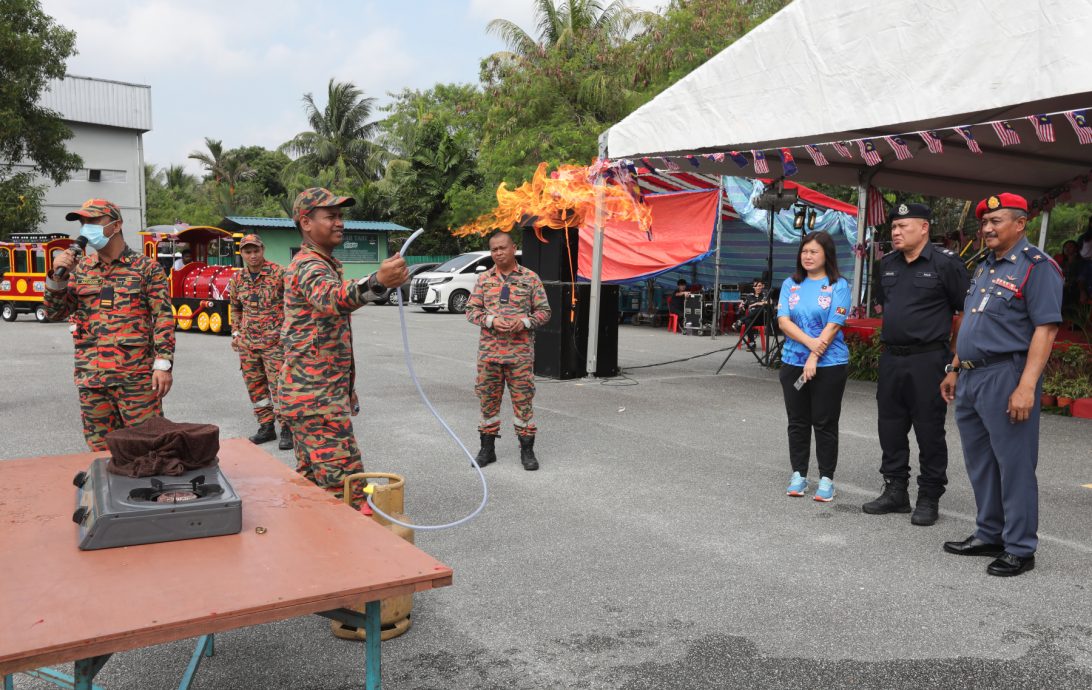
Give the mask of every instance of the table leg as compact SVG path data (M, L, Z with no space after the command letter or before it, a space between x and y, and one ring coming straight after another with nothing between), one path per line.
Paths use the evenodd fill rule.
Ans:
M178 686L179 690L188 690L199 667L201 661L203 657L212 657L214 652L214 635L210 634L199 637L197 642L195 648L188 665Z
M381 690L381 601L368 601L365 607L366 686L366 690Z

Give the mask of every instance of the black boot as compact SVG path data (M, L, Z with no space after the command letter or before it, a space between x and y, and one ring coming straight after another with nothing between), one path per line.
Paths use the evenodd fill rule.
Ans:
M938 520L938 497L924 496L919 493L917 500L916 505L911 517L912 524L920 526L930 526L935 524Z
M286 425L282 423L281 427L280 438L278 446L279 450L290 450L294 448L294 438L291 429Z
M481 448L475 459L475 461L479 467L484 467L489 464L496 462L497 458L495 450L495 445L496 435L480 433Z
M874 515L892 513L907 513L911 511L906 481L902 481L885 478L885 485L882 493L878 498L862 505L863 512Z
M273 422L261 424L257 432L249 438L250 442L257 444L261 444L276 439L277 436Z
M520 450L520 456L521 462L525 470L532 471L539 469L539 464L534 453L534 448L535 436L519 436Z

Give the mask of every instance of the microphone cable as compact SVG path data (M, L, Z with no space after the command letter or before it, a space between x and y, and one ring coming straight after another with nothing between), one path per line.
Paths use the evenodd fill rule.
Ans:
M483 510L488 500L488 488L486 478L475 458L435 408L423 390L413 365L408 336L405 314L405 305L403 301L401 289L396 288L404 358L407 369L420 397L427 408L447 433L455 442L470 461L471 466L477 471L482 485L482 498L480 504L469 514L457 520L448 523L432 525L419 525L403 522L385 513L376 506L373 500L374 494L370 491L371 485L364 490L368 493L367 504L373 511L387 520L400 526L417 531L434 531L452 528L469 522ZM423 228L414 232L402 246L399 255L404 257L412 242L424 232Z

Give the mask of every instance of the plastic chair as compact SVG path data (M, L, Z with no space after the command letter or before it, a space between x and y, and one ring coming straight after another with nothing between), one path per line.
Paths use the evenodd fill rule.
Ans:
M745 337L748 331L755 331L760 339L762 351L765 352L767 348L766 339L765 326L761 325L756 325L746 329L741 333L741 337L737 344L736 349L742 347Z

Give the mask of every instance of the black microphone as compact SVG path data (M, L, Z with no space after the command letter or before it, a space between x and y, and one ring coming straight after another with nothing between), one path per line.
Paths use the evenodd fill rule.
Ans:
M74 250L78 259L78 256L84 252L88 241L86 237L81 235L76 240L75 246L70 248ZM55 280L60 281L67 279L68 271L65 267L59 267L54 270L53 274Z

